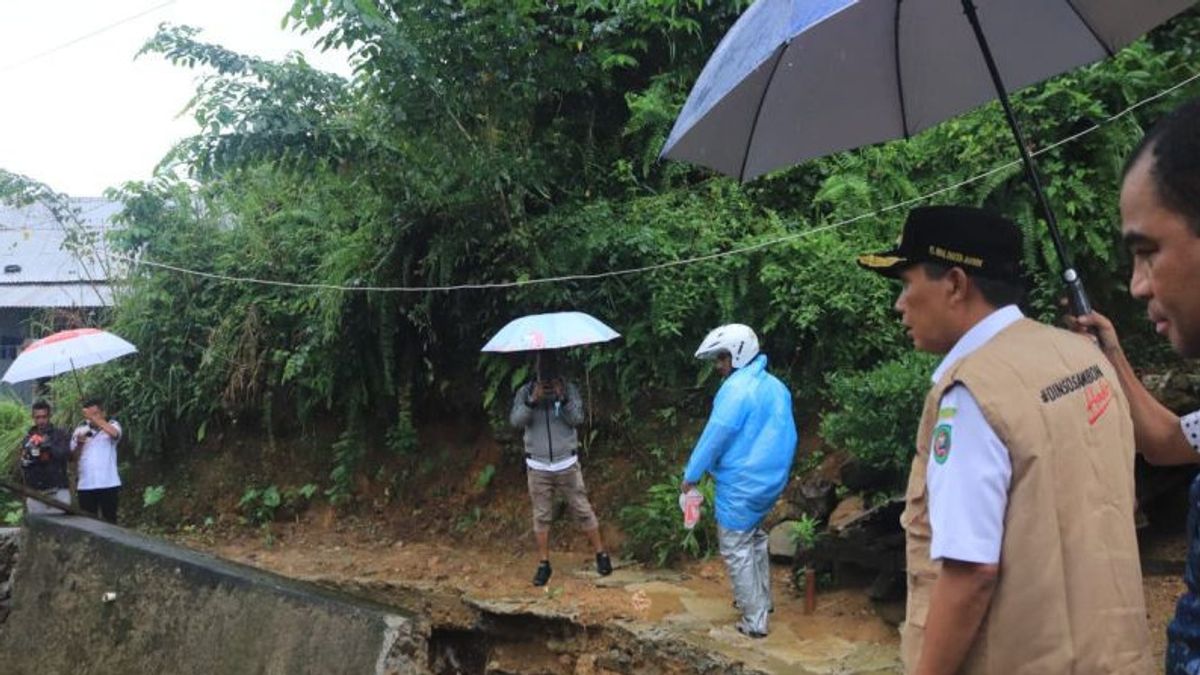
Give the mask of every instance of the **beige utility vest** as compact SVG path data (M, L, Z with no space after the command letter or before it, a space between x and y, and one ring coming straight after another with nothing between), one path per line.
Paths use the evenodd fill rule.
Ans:
M906 623L901 627L903 656L908 673L917 669L932 588L941 566L930 558L931 530L927 499L926 472L942 394L957 382L965 385L979 404L985 419L1008 449L1012 466L997 584L986 615L960 672L998 675L1148 673L1156 671L1151 654L1134 522L1134 440L1128 404L1108 360L1086 338L1023 318L950 367L926 398L901 521L906 533L908 588ZM948 459L972 448L951 448Z

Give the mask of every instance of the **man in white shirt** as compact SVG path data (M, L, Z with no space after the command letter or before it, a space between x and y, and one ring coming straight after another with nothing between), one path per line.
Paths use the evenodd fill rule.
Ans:
M78 476L77 491L80 509L97 516L111 523L116 523L121 482L118 474L117 461L117 447L122 435L121 427L117 421L109 418L100 399L91 398L84 401L82 411L85 423L76 428L71 440L72 459L78 462Z

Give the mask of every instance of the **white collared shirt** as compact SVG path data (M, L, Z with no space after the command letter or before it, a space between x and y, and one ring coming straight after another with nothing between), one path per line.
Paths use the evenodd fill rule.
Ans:
M1004 531L1003 525L1012 470L1009 452L985 419L976 399L964 385L957 384L947 390L940 399L938 418L932 438L927 473L929 512L932 532L931 558L987 564L998 564ZM935 384L950 367L985 344L1010 325L1024 317L1016 305L1008 305L993 312L966 332L942 360L932 377Z
M1200 410L1188 414L1180 417L1180 427L1189 443L1197 452L1200 452Z
M77 490L102 489L121 486L121 481L118 473L117 456L117 446L122 433L120 424L114 419L108 419L109 424L115 428L118 434L115 439L103 431L93 429L93 434L85 442L79 458ZM74 451L77 445L76 440L77 435L87 431L87 427L81 424L72 435L69 448Z

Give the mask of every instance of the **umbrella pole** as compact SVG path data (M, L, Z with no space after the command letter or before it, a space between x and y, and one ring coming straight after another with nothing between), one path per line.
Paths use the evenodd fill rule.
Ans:
M81 381L78 375L78 371L73 362L73 358L68 360L71 365L72 374L77 386L77 391L79 398L80 403L82 403L84 394L82 388Z
M1003 82L978 19L973 0L962 0L964 11L973 30L1008 122L1016 141L1027 176L1044 214L1056 253L1062 267L1062 279L1066 285L1072 314L1078 316L1091 313L1091 306L1079 275L1074 268L1061 236L1054 213L1043 190L1035 162L1027 148L1022 131L1010 104Z

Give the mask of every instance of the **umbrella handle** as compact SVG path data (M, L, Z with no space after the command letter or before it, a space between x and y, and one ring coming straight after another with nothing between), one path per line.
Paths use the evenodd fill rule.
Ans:
M1045 217L1052 243L1062 268L1062 279L1066 286L1072 314L1078 317L1092 312L1091 306L1079 275L1074 267L1059 230L1055 214L1043 189L1035 161L1028 150L1022 130L1010 103L1006 89L978 18L973 0L961 0L964 12L975 35L980 51L990 75L1000 103L1015 140L1027 177Z
M1074 269L1071 268L1064 271L1063 275L1063 279L1066 285L1070 310L1073 316L1081 316L1092 313L1092 308L1086 291L1082 284L1082 280Z

